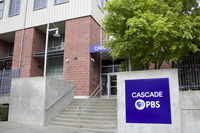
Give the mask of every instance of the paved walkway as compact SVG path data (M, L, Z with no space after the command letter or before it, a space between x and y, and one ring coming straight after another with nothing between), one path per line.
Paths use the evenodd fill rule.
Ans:
M85 133L87 132L79 131L69 131L69 130L64 128L48 127L34 126L25 124L10 122L5 121L7 122L5 122L1 121L0 124L0 133Z

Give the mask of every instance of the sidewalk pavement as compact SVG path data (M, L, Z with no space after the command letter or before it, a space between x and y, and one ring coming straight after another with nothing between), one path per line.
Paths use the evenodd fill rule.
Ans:
M69 131L69 130L65 128L51 127L46 127L36 126L24 124L11 122L6 121L4 122L5 121L0 121L0 133L86 133L88 132L78 131Z

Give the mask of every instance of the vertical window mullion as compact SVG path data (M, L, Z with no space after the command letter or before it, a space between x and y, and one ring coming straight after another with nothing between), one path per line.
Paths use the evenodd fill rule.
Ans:
M17 10L16 12L17 7L16 9L17 5L17 0L15 0L14 7L14 14L16 14Z
M57 65L56 63L55 73L55 77L57 77Z
M54 42L55 44L54 39L54 35L53 37L53 42L52 47L54 47Z

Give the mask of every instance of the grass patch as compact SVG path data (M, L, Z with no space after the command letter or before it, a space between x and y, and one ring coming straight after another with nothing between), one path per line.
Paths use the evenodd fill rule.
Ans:
M8 119L8 114L9 106L7 105L0 105L0 121L7 121Z

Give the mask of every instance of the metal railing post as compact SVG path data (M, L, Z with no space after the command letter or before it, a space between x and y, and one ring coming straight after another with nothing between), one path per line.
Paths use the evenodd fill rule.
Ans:
M181 88L179 88L181 92L182 90L181 77L180 62L180 59L178 59L178 69L179 81L179 86Z
M91 96L90 99L90 114L91 112L91 104L92 100L91 102Z
M81 116L80 111L80 107L79 110L79 130L80 128L80 114Z
M92 94L86 99L85 102L80 106L77 109L77 115L79 115L79 129L80 129L80 116L81 116L81 114L84 112L87 107L89 106L90 103L90 113L91 113L91 103L92 103L92 101L96 97L97 94L100 93L101 89L98 90L98 89L101 85L100 83L99 86L92 92ZM89 102L87 103L87 105L84 107L84 109L81 111L81 109L84 106L84 104L86 104L86 103L89 100ZM97 93L93 97L92 96L94 94L94 92L96 92L97 91ZM98 90L98 91L97 90Z

